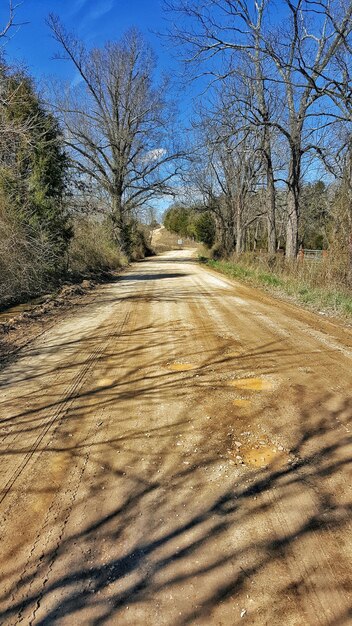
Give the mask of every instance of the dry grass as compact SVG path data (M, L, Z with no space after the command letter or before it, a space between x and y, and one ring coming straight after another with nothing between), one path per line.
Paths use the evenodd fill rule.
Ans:
M54 271L61 267L63 260L57 257L53 243L49 240L46 234L38 229L26 230L15 217L5 212L4 207L0 207L0 306L8 303L38 294L49 287L54 282Z
M24 301L56 288L60 282L68 277L80 279L84 276L93 274L97 275L105 271L120 268L128 263L113 241L111 232L107 225L84 218L76 221L74 225L74 236L71 240L67 254L58 256L54 243L49 240L46 234L38 229L34 230L25 229L16 217L0 206L0 307L4 308L14 303Z
M267 289L273 292L290 298L313 309L341 315L347 318L352 318L352 275L347 256L336 256L331 253L327 257L317 261L304 260L287 263L282 255L252 254L247 253L240 256L235 256L228 261L220 260L204 259L209 266L229 276Z
M69 266L71 271L80 274L98 273L104 271L114 269L118 269L127 264L127 260L120 252L113 240L111 230L107 224L90 220L86 218L75 220L74 227L74 236L70 243L69 252Z

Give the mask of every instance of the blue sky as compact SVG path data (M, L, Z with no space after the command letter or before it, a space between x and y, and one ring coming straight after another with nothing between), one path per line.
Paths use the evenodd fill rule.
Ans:
M12 37L5 47L7 57L11 60L15 59L24 63L30 73L39 79L44 75L55 75L65 78L72 78L72 68L66 63L53 60L53 56L58 47L51 37L49 30L45 23L45 19L50 12L58 14L65 25L69 30L73 30L89 45L101 45L107 40L118 39L130 26L137 26L145 35L157 54L160 68L169 71L171 66L175 71L176 65L171 53L153 32L164 30L165 26L162 8L162 0L23 0L22 4L17 10L17 22L24 22L17 32L12 31ZM1 0L0 13L1 25L5 21L7 0Z
M16 13L16 22L22 25L11 31L11 36L4 47L6 57L10 63L17 62L24 66L37 81L39 85L45 78L54 76L65 81L75 81L77 74L70 63L53 58L59 47L52 37L46 22L49 13L57 14L67 29L74 32L90 46L102 46L105 41L119 39L124 32L133 25L139 28L156 53L158 61L158 69L173 79L180 71L180 67L164 38L160 38L156 33L167 30L162 7L162 0L23 0ZM181 117L183 124L188 125L195 89L182 90L182 100L178 96L181 90L174 85L172 94L181 106ZM0 28L4 25L7 15L8 0L0 0ZM163 210L170 202L169 198L157 202L158 210Z
M72 30L90 46L101 46L108 40L117 40L130 26L138 26L157 54L159 70L166 72L173 79L182 70L166 40L158 37L156 33L165 31L168 25L162 8L163 0L23 0L17 11L17 22L24 24L12 32L12 36L5 46L5 52L10 62L15 60L24 64L30 74L40 81L47 76L56 76L60 79L72 81L77 78L74 68L67 62L52 59L59 46L53 39L45 21L49 13L57 13L68 30ZM194 108L193 100L202 91L206 83L201 81L187 88L174 89L172 93L178 101L180 112L180 122L187 127ZM0 27L6 21L8 0L0 0ZM282 7L281 0L277 0L276 11L272 18L282 18Z

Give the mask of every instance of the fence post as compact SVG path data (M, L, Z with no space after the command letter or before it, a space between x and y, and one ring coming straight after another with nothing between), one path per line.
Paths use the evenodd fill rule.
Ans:
M298 252L297 258L298 260L303 261L304 259L304 249L302 248L300 248Z

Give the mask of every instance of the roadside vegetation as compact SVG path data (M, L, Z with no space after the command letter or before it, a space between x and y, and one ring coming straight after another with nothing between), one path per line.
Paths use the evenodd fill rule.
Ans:
M193 117L193 144L182 203L171 208L163 223L174 232L181 232L186 227L196 240L208 244L207 264L229 275L272 289L314 307L350 315L352 292L352 211L351 70L352 3L291 1L285 0L278 6L273 0L261 0L255 3L244 0L210 0L205 4L200 0L171 0L166 3L175 25L169 31L170 40L181 50L188 73L197 81L202 78L204 95ZM206 242L206 236L192 230L198 216L208 215L214 225L214 235Z
M234 253L224 258L217 237L216 223L210 212L192 209L176 205L169 208L164 215L164 225L170 232L183 237L190 237L192 241L202 244L199 248L199 260L207 266L228 276L268 290L275 294L288 298L315 309L348 317L352 316L351 268L348 250L338 239L331 214L330 232L332 233L331 242L324 251L318 248L311 257L303 252L295 259L288 262L283 251L271 255L262 248L255 249L248 245L248 250L239 254ZM306 215L306 229L311 233L309 241L317 246L324 236L312 217L309 221ZM328 219L323 226L328 227ZM318 185L320 195L322 190Z
M338 264L331 263L327 258L321 261L307 261L291 265L285 263L283 259L279 261L265 255L259 256L248 255L244 254L231 260L217 260L201 255L200 261L209 267L230 277L267 290L277 295L288 298L320 312L341 315L347 318L352 318L352 296L351 289L338 280L338 276L344 273L344 263Z
M56 288L63 282L81 280L89 276L97 277L153 252L150 247L153 197L168 191L168 181L174 176L169 167L176 154L159 146L168 142L165 120L167 109L164 89L162 98L152 79L155 66L153 53L139 33L131 29L122 39L91 52L72 35L67 33L57 17L51 16L48 23L67 60L79 71L82 80L78 86L51 86L49 97L39 91L35 82L27 72L10 64L3 57L0 63L0 120L1 128L0 151L0 309ZM9 3L9 21L0 35L4 39L13 26L16 7Z

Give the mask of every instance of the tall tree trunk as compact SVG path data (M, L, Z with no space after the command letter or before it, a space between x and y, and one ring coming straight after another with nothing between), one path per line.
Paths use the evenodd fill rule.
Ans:
M242 208L241 203L239 200L238 203L236 218L236 254L240 254L243 252L244 246L244 231L242 221Z
M234 249L234 229L233 222L230 215L220 213L216 215L218 236L221 247L221 252L225 257L229 257L233 253Z
M286 238L286 249L285 251L287 259L294 259L297 257L298 249L298 226L299 214L296 195L293 189L289 189L287 199L288 219L287 223Z
M258 101L264 124L263 129L263 144L265 159L267 192L266 193L267 233L267 242L268 252L272 254L276 253L276 210L275 203L276 201L274 176L272 160L272 155L270 133L268 124L270 119L265 93L265 82L262 65L261 56L261 51L262 43L260 33L262 25L263 11L263 4L259 10L257 29L255 33L255 45L256 49L255 60L256 78L255 85Z
M225 255L226 257L230 257L234 250L234 230L232 220L227 220L226 223L225 227L224 240L224 249Z
M267 138L265 147L266 161L266 173L267 187L266 191L267 219L267 239L268 253L273 254L276 252L277 246L276 221L276 200L274 176L271 153L271 147L269 138Z
M224 210L222 222L222 226L223 230L222 235L222 244L225 257L230 257L234 251L235 245L235 218L232 199L228 198L224 206Z
M260 222L261 221L257 220L255 227L253 243L253 251L256 251L258 243L259 231L260 226Z
M291 146L291 156L289 174L287 201L288 218L287 222L286 239L286 259L294 259L297 257L298 249L298 235L300 204L300 177L301 155L299 142L297 142Z
M122 253L128 257L130 252L129 247L129 242L127 237L127 233L126 226L127 226L123 209L122 197L119 193L114 190L112 201L113 206L112 209L112 216L113 228L114 236L119 247Z

